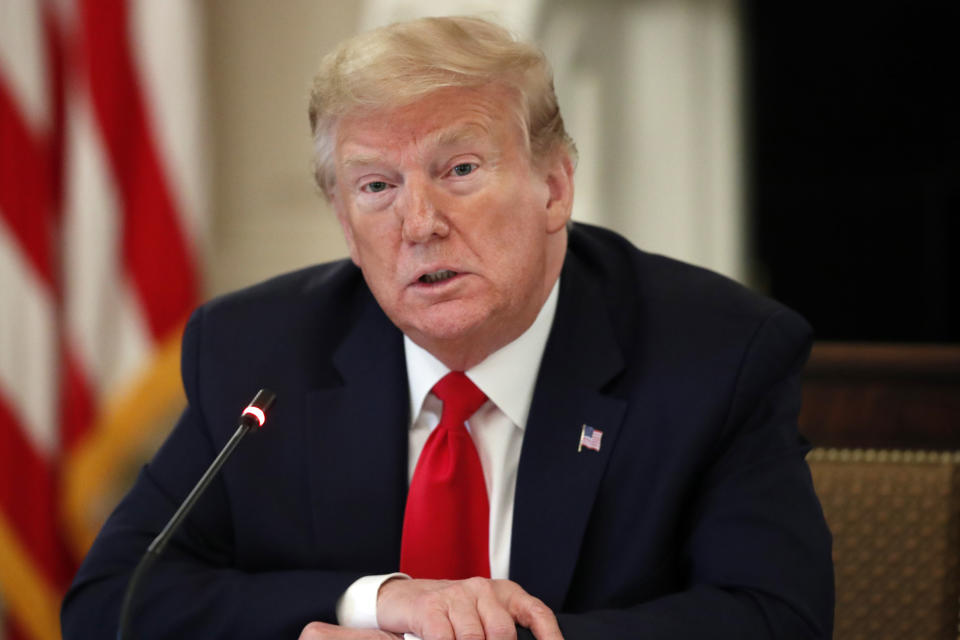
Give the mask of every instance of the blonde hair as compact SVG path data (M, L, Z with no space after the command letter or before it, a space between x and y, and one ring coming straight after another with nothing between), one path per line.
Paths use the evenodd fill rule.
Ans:
M525 131L531 157L535 161L561 148L575 158L576 148L565 130L553 86L552 72L544 55L538 48L514 38L507 29L477 17L431 17L389 25L348 39L323 58L313 82L309 106L309 119L315 147L315 177L322 191L329 198L335 183L334 158L337 122L348 113L404 106L444 87L476 87L493 84L504 87L516 96L518 115Z

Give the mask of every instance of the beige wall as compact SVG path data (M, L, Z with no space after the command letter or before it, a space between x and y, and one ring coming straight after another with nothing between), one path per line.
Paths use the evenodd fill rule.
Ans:
M360 4L347 0L284 0L280 3L263 0L211 0L206 3L209 151L211 162L211 215L205 248L207 296L224 292L290 269L346 255L346 249L331 210L313 186L310 170L310 144L306 110L310 79L320 57L342 39L355 31Z

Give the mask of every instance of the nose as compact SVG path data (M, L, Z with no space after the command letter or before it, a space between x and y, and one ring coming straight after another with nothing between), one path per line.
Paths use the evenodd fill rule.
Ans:
M435 238L445 237L449 231L449 225L442 209L440 196L428 180L414 179L408 179L405 183L401 194L397 202L397 212L399 216L403 239L408 242L416 244L428 242Z

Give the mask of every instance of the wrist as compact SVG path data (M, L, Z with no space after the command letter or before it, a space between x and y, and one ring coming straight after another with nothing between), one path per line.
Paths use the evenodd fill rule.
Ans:
M384 583L397 578L407 578L406 574L394 573L361 577L350 585L338 601L336 611L338 624L344 627L374 629L378 628L378 621L377 616L379 592Z

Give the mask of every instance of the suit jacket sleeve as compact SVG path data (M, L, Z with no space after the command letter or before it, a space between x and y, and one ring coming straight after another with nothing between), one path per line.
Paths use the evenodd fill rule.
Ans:
M762 322L745 352L723 429L685 510L680 556L683 569L681 590L643 602L585 612L562 612L558 615L565 638L572 640L595 638L777 638L831 638L833 619L833 578L830 550L831 542L804 458L809 447L796 430L800 393L800 373L810 348L810 329L798 315L781 308Z
M254 638L296 638L308 620L335 621L335 601L360 572L318 570L279 562L272 566L240 566L233 530L235 515L222 476L216 478L164 553L141 582L139 598L130 629L137 638L205 637ZM224 444L220 435L213 435L204 415L200 388L205 384L199 364L203 309L195 313L186 327L183 346L182 371L189 406L151 463L144 467L132 489L105 524L83 564L62 606L62 625L64 638L102 638L115 636L122 596L132 570L150 543ZM240 446L255 447L256 433L250 433Z

